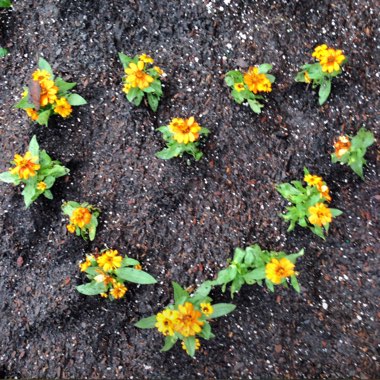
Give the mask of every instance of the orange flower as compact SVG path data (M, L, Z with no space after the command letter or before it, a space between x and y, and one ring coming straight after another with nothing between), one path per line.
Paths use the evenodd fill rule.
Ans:
M146 74L143 70L145 65L143 61L138 61L137 65L133 62L130 63L128 68L125 69L126 74L127 74L126 78L126 82L130 84L131 86L135 88L136 87L141 88L139 89L143 90L151 85L150 84L155 80L150 75Z
M79 207L73 210L70 220L71 224L72 224L81 228L90 223L92 215L88 209L84 207Z
M318 60L322 59L321 58L325 53L328 48L329 47L325 44L324 44L317 46L312 54L312 56L316 58Z
M97 258L97 262L100 267L105 271L107 272L115 269L121 267L122 261L122 257L118 255L118 251L116 250L109 250L105 252L104 252L101 256Z
M174 330L179 333L185 337L193 336L201 332L204 322L198 319L203 315L200 311L194 309L193 303L187 302L183 305L178 305L178 317L174 326Z
M15 168L10 169L11 174L17 174L21 180L22 179L26 180L30 177L32 177L36 175L36 171L40 169L40 165L36 162L38 162L38 157L33 157L31 153L31 152L28 151L23 157L18 154L17 153L14 157L14 162L16 166Z
M140 264L136 264L134 267L134 269L138 270L142 270L142 266Z
M41 191L45 191L47 188L47 186L45 182L41 181L37 184L37 187L36 185L37 190Z
M249 87L247 88L255 94L259 92L272 92L271 83L265 74L259 73L259 68L257 67L249 67L248 71L244 76L244 83Z
M26 108L25 110L28 116L34 121L36 121L37 120L39 116L37 112L34 108Z
M329 193L329 187L323 183L318 183L316 186L318 190L322 196L323 197L329 202L331 202L332 199Z
M113 288L110 292L110 293L115 299L119 299L123 297L127 291L128 290L126 286L124 284L116 282L118 283L114 284Z
M310 186L316 186L323 183L323 181L321 177L316 175L306 174L304 177L304 181Z
M79 265L81 272L85 272L92 264L91 259L95 258L91 255L87 255L85 261L79 264ZM75 227L73 226L74 227L74 231L75 231Z
M68 232L73 233L74 233L76 229L75 225L71 224L69 224L65 227L67 228Z
M310 215L308 218L311 224L313 224L321 227L329 223L331 223L332 219L332 215L330 209L323 203L318 203L313 206L309 207L308 211L309 211Z
M40 82L44 80L48 80L51 78L51 74L46 70L43 70L37 69L32 75L33 80L36 81Z
M337 158L340 158L350 150L351 144L350 140L348 136L342 135L344 136L339 136L338 140L334 145L335 150L335 154Z
M41 90L40 99L40 104L43 108L44 107L49 104L53 104L56 100L57 98L57 94L59 90L57 86L55 86L54 81L47 79L40 81Z
M287 258L282 258L279 260L273 257L270 262L266 265L265 270L266 278L275 284L280 284L283 280L283 279L291 276L295 274L294 269L295 265Z
M66 98L62 97L58 99L57 98L56 103L54 108L54 112L58 114L64 118L69 117L72 112L72 108L70 104L67 100Z
M331 73L335 71L339 71L340 69L340 64L345 60L345 56L343 54L341 50L336 50L331 48L326 50L320 58L320 63L322 67L322 71L324 72Z
M185 120L181 118L174 118L169 125L169 129L173 134L173 139L180 143L186 144L196 141L199 137L199 133L201 129L199 125L195 120L193 116Z
M156 315L156 322L155 326L158 330L160 332L165 336L173 336L174 334L174 327L177 321L178 315L178 311L173 310L169 309L166 309Z

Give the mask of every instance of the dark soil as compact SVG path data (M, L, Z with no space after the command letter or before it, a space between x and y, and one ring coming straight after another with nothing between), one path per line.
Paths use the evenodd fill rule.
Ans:
M379 135L379 60L376 0L296 1L178 0L174 1L120 0L14 0L13 11L0 10L1 42L11 53L0 61L0 110L1 170L6 170L15 152L24 152L31 137L36 134L43 149L71 169L71 175L55 183L53 201L39 200L25 211L19 189L2 183L0 205L1 255L0 298L0 377L49 378L209 379L246 378L345 378L375 379L378 374L378 269L380 193L376 181L376 147L369 149L364 183L346 167L330 164L331 145L342 129L354 134L362 125ZM203 341L195 360L186 356L179 345L167 353L158 353L164 340L155 330L138 330L133 323L160 310L171 301L171 280L189 286L214 277L237 246L243 247L256 242L266 249L296 251L304 247L307 253L298 265L302 293L277 288L275 295L260 287L244 287L234 301L238 307L234 313L213 323L214 341ZM76 292L75 286L84 282L76 264L89 252L106 244L141 260L143 267L159 279L157 286L131 287L125 300L112 303L97 297L85 297ZM326 241L301 228L287 235L287 224L278 216L287 204L274 189L277 183L302 178L303 166L323 176L333 192L332 206L345 211L332 225ZM31 123L24 112L12 108L42 54L66 80L78 82L77 90L90 104L75 109L74 116L67 120L52 118L48 129ZM136 108L127 102L121 91L123 70L116 54L120 51L132 55L145 52L153 56L168 75L163 99L156 115L146 107ZM327 43L344 50L349 59L344 75L334 81L331 99L322 107L317 106L317 94L292 80L299 66L311 60L310 53L317 43ZM229 70L265 62L273 63L277 81L261 116L232 102L222 76ZM163 161L153 157L164 146L160 135L155 129L176 116L193 116L212 132L203 147L205 158L189 165L186 158ZM87 201L102 208L101 223L94 243L66 234L66 220L59 211L63 200ZM215 290L212 295L216 301L228 302L229 298Z

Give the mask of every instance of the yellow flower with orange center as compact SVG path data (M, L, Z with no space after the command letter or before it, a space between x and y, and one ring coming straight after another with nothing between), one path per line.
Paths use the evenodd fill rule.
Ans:
M34 108L26 108L25 110L28 116L34 121L36 121L37 120L39 116L37 112Z
M33 80L36 81L40 82L46 80L50 80L51 76L51 74L46 70L37 69L32 75Z
M58 114L64 118L69 117L72 112L72 108L70 104L67 100L66 98L62 97L58 99L57 98L54 108L54 112Z
M81 228L90 223L92 215L88 209L84 207L79 207L75 209L74 209L70 218L70 223Z
M249 87L247 88L255 94L259 92L272 92L271 83L265 74L259 73L259 68L257 67L249 67L248 71L244 75L244 83Z
M164 75L164 71L159 67L158 66L154 66L153 68L158 74L160 76Z
M95 258L91 255L87 255L86 258L87 259L79 264L79 265L81 272L85 272L92 264L91 259ZM74 230L75 232L75 228L74 226Z
M169 125L169 129L173 134L173 139L179 143L187 144L195 141L199 138L199 133L201 129L200 125L195 121L194 117L191 117L187 119L177 118L173 118Z
M348 136L342 135L344 136L339 136L338 140L334 145L335 150L335 154L337 158L340 158L350 150L351 144L350 140Z
M331 73L335 71L339 71L340 69L340 64L345 60L345 56L344 56L342 51L329 48L322 54L319 60L322 67L322 71L324 72Z
M178 305L178 317L174 326L174 330L179 333L185 337L193 336L201 332L204 322L199 320L203 314L199 311L194 309L193 303L187 302L183 305Z
M329 192L329 187L323 183L318 183L316 187L322 196L323 197L329 202L331 202L332 199Z
M322 59L321 58L325 53L328 48L329 47L325 44L324 44L317 46L312 54L312 56L316 58L318 60Z
M212 314L214 310L211 304L209 303L201 303L200 306L202 313L208 317Z
M40 82L41 89L40 98L40 105L43 107L49 104L53 104L56 100L57 98L57 94L59 90L57 86L56 87L53 80L45 79Z
M119 299L123 297L127 291L128 290L126 286L123 284L118 282L114 284L112 289L110 292L110 293L115 299Z
M47 186L45 182L41 181L37 184L37 187L36 185L37 190L41 191L45 191L47 188Z
M102 255L97 258L97 262L100 267L106 272L121 267L122 261L122 257L120 256L119 255L117 250L109 250L105 252Z
M31 152L27 151L23 158L21 155L17 154L14 156L14 160L15 168L11 168L10 171L11 174L17 174L20 179L28 180L27 179L36 175L36 171L40 169L40 165L38 163L39 157L33 157Z
M197 337L195 340L195 350L198 350L200 347L201 346L200 341ZM189 355L189 353L184 342L185 341L181 341L181 346L183 350L185 350Z
M179 314L178 311L167 309L166 309L156 315L156 321L155 326L158 330L160 332L165 336L173 336L174 334L174 326L177 320Z
M282 258L279 260L273 257L270 262L266 264L265 271L266 278L275 284L279 284L286 278L291 276L295 274L294 268L295 266L290 260L286 258Z
M304 181L310 186L317 186L318 184L322 184L323 182L322 178L319 176L310 174L306 174L304 177Z
M243 91L245 88L243 83L235 83L234 85L234 89L239 92Z
M313 206L309 207L308 211L310 215L308 218L311 224L312 224L320 227L332 222L332 214L329 208L323 203L318 203Z
M143 90L151 85L150 84L155 80L150 75L146 74L143 70L145 65L143 61L138 61L137 65L133 62L132 61L129 65L125 70L126 74L127 74L126 78L126 82L130 84L130 85L135 88L137 87Z
M75 225L71 224L69 224L65 227L67 228L68 232L73 233L74 233L76 229Z
M154 63L154 59L144 53L145 54L143 54L139 56L139 60L145 63Z

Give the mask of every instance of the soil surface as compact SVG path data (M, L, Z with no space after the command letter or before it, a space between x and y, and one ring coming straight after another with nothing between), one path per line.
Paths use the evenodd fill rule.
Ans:
M10 54L0 61L0 113L1 171L6 170L15 153L24 152L31 137L36 134L41 147L72 170L69 177L59 179L53 188L54 200L40 199L25 211L20 189L1 183L0 214L1 247L0 306L0 378L118 378L141 379L335 378L375 379L378 374L379 315L378 270L380 192L377 186L377 152L374 146L368 151L364 182L347 167L331 164L332 143L342 130L354 134L362 125L379 136L379 42L376 0L295 1L179 0L172 1L124 0L14 0L13 10L0 10L0 46L8 47ZM297 266L302 293L298 296L292 289L276 288L275 295L259 287L244 287L235 298L236 312L212 323L216 339L204 342L195 359L188 358L179 345L167 353L158 352L164 341L157 331L136 329L133 323L162 309L172 298L171 281L177 281L186 287L213 278L236 248L255 243L266 249L294 252L305 247L306 253ZM77 265L87 252L106 245L140 260L145 268L160 281L154 286L131 286L126 298L118 302L80 295L74 287L84 282ZM302 228L286 234L287 224L278 216L287 204L274 189L276 184L302 178L304 165L322 176L332 190L332 206L345 212L333 222L326 242ZM44 56L65 80L79 82L76 91L88 100L88 106L76 107L72 119L52 118L47 128L32 124L23 111L13 109L40 56ZM130 55L147 52L167 74L163 98L156 115L145 106L137 108L128 103L121 91L123 70L116 53L120 51ZM266 62L273 64L276 81L261 116L233 102L222 77L228 70ZM317 94L293 80L299 66L311 60L312 49L322 42L343 50L349 60L341 77L334 79L331 97L323 107L317 105ZM203 146L204 156L199 163L185 158L162 162L153 155L165 145L156 128L175 118L193 116L212 133ZM60 208L64 200L88 201L102 209L101 221L95 241L91 243L67 234ZM229 302L229 295L212 292L214 301Z

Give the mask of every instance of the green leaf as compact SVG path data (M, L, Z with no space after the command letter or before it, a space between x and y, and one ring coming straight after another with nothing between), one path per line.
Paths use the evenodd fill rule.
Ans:
M14 105L15 108L21 109L34 108L34 104L29 102L29 98L28 96L24 96L19 102Z
M161 352L165 352L170 350L174 345L177 341L179 339L175 336L167 336L166 338L165 336L165 341L164 345L160 351Z
M117 276L124 280L135 283L140 284L153 284L157 282L151 275L146 272L132 268L120 268L115 271L115 272Z
M86 284L80 285L76 287L77 291L82 294L91 296L92 295L97 295L103 293L107 290L106 287L103 282L99 282L93 281L91 282Z
M261 267L261 268L254 269L254 270L250 272L245 275L244 276L245 281L249 284L253 284L256 281L261 280L265 278L265 267Z
M14 174L12 174L8 171L7 171L0 174L0 181L7 183L16 184L17 184L18 180L18 176Z
M87 101L81 96L77 94L70 94L68 95L67 96L67 101L68 101L70 105L74 106L78 106L87 104Z
M343 212L342 211L338 209L330 208L330 211L333 217L336 217L343 214Z
M248 99L248 103L253 112L254 112L258 114L262 113L261 112L261 108L264 106L261 104L256 100Z
M179 156L182 152L183 154L183 147L178 144L171 146L160 151L155 154L156 157L162 159L166 160L169 159Z
M131 258L125 257L124 257L122 261L122 265L123 267L126 266L133 266L141 264L136 260Z
M181 300L185 298L189 297L189 293L181 287L178 283L173 281L172 284L174 292L174 301L176 304Z
M273 67L271 64L261 64L259 67L259 73L264 74L268 73Z
M11 5L11 0L0 0L0 8L6 8L11 7L12 3Z
M351 141L352 147L353 148L358 148L365 149L372 145L375 142L374 135L371 131L366 130L365 128L361 128L358 132L356 136L353 137Z
M244 258L246 253L243 249L239 248L236 248L234 252L233 262L241 264Z
M61 77L60 77L55 80L55 85L59 88L60 92L62 92L64 93L70 90L76 86L78 84L73 82L72 83L64 81Z
M40 113L37 120L36 121L38 124L47 126L48 125L48 121L51 113L51 110L47 110Z
M157 79L153 81L150 86L158 96L158 97L162 96L162 84L160 80Z
M297 259L302 256L304 255L304 249L301 249L298 253L287 255L286 258L294 264L295 264Z
M242 83L243 81L243 75L240 71L236 70L234 70L226 73L226 77L229 77L233 79L234 81L234 83Z
M227 315L228 314L235 310L236 306L236 305L224 303L218 303L220 304L216 304L212 305L213 309L213 313L211 314L209 318L212 319Z
M61 165L57 165L57 164L53 166L53 167L41 170L40 173L41 175L46 176L52 176L56 178L58 178L66 175L69 173L69 169L68 169Z
M135 322L134 326L142 329L149 329L154 328L157 320L156 319L156 315L154 315L152 316L139 320L136 324Z
M296 292L300 293L300 287L297 279L295 275L292 275L291 278L291 284L293 288L294 288Z
M323 105L329 96L331 91L331 80L327 79L325 79L320 86L319 93L319 105Z
M220 271L217 278L214 282L215 285L218 285L225 284L231 281L235 278L237 271L237 269L235 265L232 265L227 268Z
M49 168L52 162L52 160L48 154L47 154L45 150L41 150L43 151L39 151L39 163L41 166L41 170Z
M232 86L233 86L235 82L233 78L229 76L226 76L225 79L226 84L231 87Z
M134 98L138 96L142 91L137 87L132 87L128 92L126 96L127 96L127 100L131 102L135 99Z
M44 58L40 57L38 63L38 65L39 69L48 71L53 77L53 72L51 67L50 65Z
M119 52L118 55L121 62L124 68L128 67L130 62L132 61L132 58L128 56L121 52Z
M22 192L23 198L24 196L24 202L27 209L33 201L34 196L35 196L37 191L36 189L36 185L35 181L28 181L23 191Z
M194 297L198 296L199 297L207 297L210 292L212 288L212 281L206 281L200 285L194 293Z
M29 148L28 149L34 157L39 157L39 144L38 144L36 136L34 135L31 140L29 144Z
M268 288L271 292L274 292L275 288L274 290L274 285L270 280L266 279L265 278L265 283Z
M231 298L233 298L234 293L237 293L245 283L245 281L243 277L239 274L238 274L233 281L231 285L230 291L231 295Z
M211 327L209 323L207 322L205 322L202 328L202 330L200 334L199 335L203 338L207 340L211 338L212 334L211 331Z
M274 83L276 79L276 77L270 74L266 74L267 79L271 82L269 83Z
M1 48L0 46L0 58L1 58L5 57L8 53L8 50L5 48Z
M186 351L189 356L194 357L195 353L195 337L193 336L188 336L190 337L185 337L183 341L186 347Z
M53 199L53 195L51 191L49 190L45 190L43 193L43 194L47 199L51 200Z
M153 112L156 112L159 104L159 98L155 95L151 93L148 93L147 96L148 101L149 105Z

